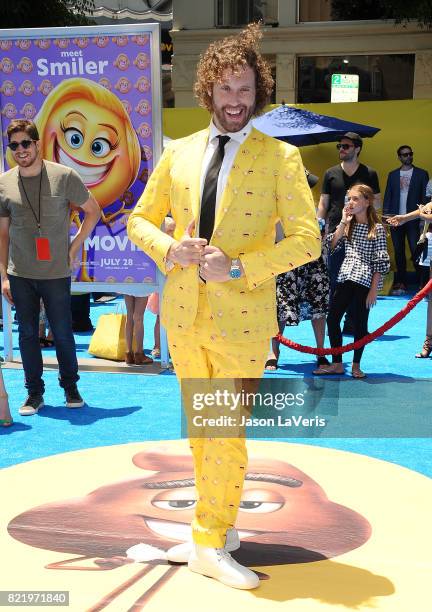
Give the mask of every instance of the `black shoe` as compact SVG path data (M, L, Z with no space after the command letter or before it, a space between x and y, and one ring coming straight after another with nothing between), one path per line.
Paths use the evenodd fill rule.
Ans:
M73 386L66 389L65 390L66 407L70 408L78 408L83 407L85 403L78 390L76 385Z
M19 414L23 416L29 416L37 414L38 410L44 406L44 400L43 395L39 394L30 394L27 398L23 404L19 409Z

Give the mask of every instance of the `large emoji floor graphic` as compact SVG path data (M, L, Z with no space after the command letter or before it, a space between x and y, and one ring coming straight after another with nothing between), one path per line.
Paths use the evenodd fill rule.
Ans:
M249 610L325 611L332 610L367 610L397 612L426 612L431 599L429 582L426 578L431 569L430 512L432 497L432 480L400 466L340 450L276 442L249 441L249 464L237 525L243 545L234 555L237 560L255 569L262 579L258 590L240 592L188 571L187 567L167 563L164 551L189 537L189 525L195 503L191 458L186 441L168 441L95 448L49 457L4 469L0 475L2 493L0 547L2 554L0 590L69 591L69 611L202 611L231 610L246 604Z

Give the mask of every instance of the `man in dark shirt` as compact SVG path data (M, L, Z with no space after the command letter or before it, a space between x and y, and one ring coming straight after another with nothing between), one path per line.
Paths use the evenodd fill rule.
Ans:
M389 173L384 196L383 212L388 215L402 215L417 210L417 205L427 203L429 199L426 195L426 188L429 178L428 171L413 165L413 149L408 145L400 145L397 150L397 155L401 164L398 168ZM399 226L391 226L391 236L394 250L396 267L392 295L402 295L406 293L407 275L407 264L405 252L405 243L407 239L414 268L419 276L419 271L415 261L415 252L420 233L419 218Z
M333 232L341 219L347 190L354 184L362 183L371 187L375 195L375 208L380 207L380 190L378 176L374 169L359 162L358 158L363 144L360 136L353 132L347 132L341 139L337 146L339 153L340 164L332 167L327 170L324 176L321 196L318 207L318 217L328 221L328 232Z
M347 190L356 183L362 183L370 186L375 195L374 208L379 208L381 204L379 181L376 171L372 168L358 161L363 143L362 138L356 133L347 131L336 146L338 147L340 163L328 169L324 176L321 194L317 213L319 218L326 220L328 233L334 232L341 219ZM336 285L338 273L344 257L344 251L340 250L329 256L328 261L331 295ZM350 325L346 317L344 329L344 333L350 333Z

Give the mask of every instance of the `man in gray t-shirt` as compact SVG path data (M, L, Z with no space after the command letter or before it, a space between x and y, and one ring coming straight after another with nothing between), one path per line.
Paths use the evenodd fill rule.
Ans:
M8 127L8 146L17 165L0 177L0 270L3 294L10 303L15 305L19 331L19 342L28 397L19 410L21 415L34 415L43 405L44 382L42 378L43 366L38 329L40 302L42 298L54 338L59 366L59 381L65 391L66 405L71 408L81 407L85 404L77 389L78 366L73 335L70 305L71 266L76 259L83 243L95 226L100 216L100 208L75 171L59 164L42 160L40 156L38 131L34 123L26 120L16 119ZM84 214L83 223L73 240L69 245L70 209L71 205L77 206Z

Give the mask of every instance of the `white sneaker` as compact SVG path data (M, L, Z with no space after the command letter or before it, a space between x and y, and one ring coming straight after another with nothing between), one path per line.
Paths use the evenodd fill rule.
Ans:
M188 562L188 566L191 571L213 578L230 587L241 589L253 589L259 586L259 577L252 571L236 562L225 549L204 547L193 544L191 555Z
M38 394L29 394L29 395L23 404L18 411L20 415L25 416L30 416L36 414L40 408L44 407L44 399L42 395Z
M191 554L193 545L192 539L188 541L172 547L166 552L166 557L169 561L177 563L187 563ZM226 541L224 550L228 552L232 552L240 548L240 541L238 533L235 528L229 528L226 533Z

